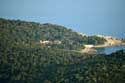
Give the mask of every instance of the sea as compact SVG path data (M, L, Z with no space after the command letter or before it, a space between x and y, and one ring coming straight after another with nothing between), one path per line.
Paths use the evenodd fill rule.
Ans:
M125 50L125 45L118 45L116 46L111 46L99 48L94 48L96 49L96 53L99 54L110 54L119 50L123 50L121 49Z

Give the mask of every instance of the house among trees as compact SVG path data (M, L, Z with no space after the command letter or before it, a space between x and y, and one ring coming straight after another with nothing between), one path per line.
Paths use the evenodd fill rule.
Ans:
M62 42L58 40L54 40L53 43L56 44L61 44Z
M49 41L44 41L40 40L40 43L43 44L51 44L53 42Z
M89 44L87 45L83 45L87 48L91 48L95 45Z
M40 40L40 44L61 44L62 42L58 40L50 41L47 40L45 41Z

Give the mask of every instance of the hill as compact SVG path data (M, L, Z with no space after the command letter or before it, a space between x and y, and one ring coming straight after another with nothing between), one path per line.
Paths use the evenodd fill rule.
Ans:
M124 68L125 70L125 52L122 50L112 54L108 55L100 54L102 55L94 55L80 54L80 53L67 50L52 49L48 48L29 47L25 47L21 46L22 47L4 48L0 49L0 83L79 83L84 83L82 82L89 83L123 83L125 82L124 78L125 74Z
M83 36L78 34L78 33L66 28L62 26L50 24L42 24L31 22L27 22L18 20L14 20L0 19L0 83L124 83L125 81L124 76L125 78L125 51L123 50L110 54L108 56L104 54L83 54L73 50L74 49L80 49L81 46L85 44L99 44L104 43L105 40L103 38L95 36ZM40 42L41 39L41 44Z
M72 30L65 27L53 24L48 23L42 24L33 22L29 22L17 20L9 20L1 18L0 21L0 32L1 30L0 36L1 40L5 41L1 43L3 43L7 42L15 45L19 45L32 46L32 45L44 47L46 46L46 47L62 49L75 50L81 49L84 48L84 44L102 44L105 42L105 39L101 38L102 37L92 36L83 36L76 32L72 31ZM41 45L40 41L47 42L49 42L45 45ZM60 44L52 43L55 42L59 43Z

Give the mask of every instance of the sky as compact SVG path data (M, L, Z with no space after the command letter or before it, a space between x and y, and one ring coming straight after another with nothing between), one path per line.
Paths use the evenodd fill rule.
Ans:
M17 19L29 21L33 21L41 23L51 23L61 25L72 29L75 31L85 34L92 35L90 34L94 34L111 35L120 38L125 37L125 0L0 0L0 17L2 18L13 19Z

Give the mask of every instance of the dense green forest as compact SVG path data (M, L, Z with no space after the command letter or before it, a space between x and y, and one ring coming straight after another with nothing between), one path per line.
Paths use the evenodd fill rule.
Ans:
M75 52L71 51L54 49L46 48L47 49L32 47L33 48L21 47L15 47L11 48L7 47L9 48L0 49L1 53L0 60L0 83L124 83L125 81L125 51L122 50L112 54L108 55L101 54L99 55L92 55L82 54Z
M106 40L102 38L95 36L83 36L79 34L78 33L73 31L70 29L65 28L65 27L53 24L45 23L47 24L41 24L33 22L28 22L17 20L10 20L2 19L1 17L0 22L0 32L1 30L0 36L1 40L8 42L12 41L13 43L14 44L19 45L21 44L29 46L34 45L40 46L39 44L40 40L45 41L47 40L51 41L58 40L62 42L61 44L54 44L54 45L52 44L46 45L46 47L49 46L52 48L67 49L71 50L75 50L84 48L84 44L103 44Z
M97 36L88 36L90 37L79 35L78 33L74 32L71 30L61 26L50 24L41 24L32 22L28 22L17 20L12 20L0 19L0 83L124 83L125 81L125 51L123 50L118 51L108 55L104 54L83 54L73 50L80 49L85 44L98 44L103 43L104 39L96 37ZM50 44L51 48L48 48L48 46L41 46L39 43L40 40L58 40L62 41L62 45L51 45Z

